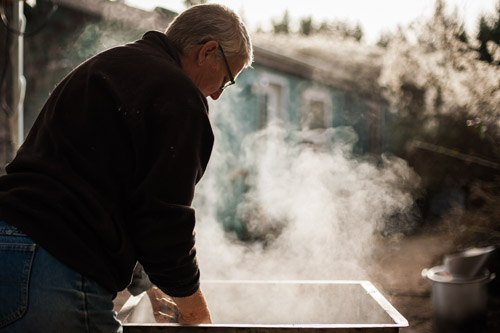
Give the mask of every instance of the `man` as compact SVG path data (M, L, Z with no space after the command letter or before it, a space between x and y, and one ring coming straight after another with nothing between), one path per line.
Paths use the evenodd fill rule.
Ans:
M191 7L178 16L163 33L151 31L135 42L103 52L81 64L60 82L47 100L25 142L7 168L7 175L0 178L0 316L0 332L114 332L122 330L113 310L112 298L129 284L136 261L142 264L151 281L174 300L179 310L179 323L210 323L210 315L199 284L199 273L194 245L194 211L191 207L195 185L201 178L211 154L213 136L208 116L207 96L217 100L228 85L234 84L234 77L252 62L253 54L250 38L244 24L234 12L220 5L210 4Z

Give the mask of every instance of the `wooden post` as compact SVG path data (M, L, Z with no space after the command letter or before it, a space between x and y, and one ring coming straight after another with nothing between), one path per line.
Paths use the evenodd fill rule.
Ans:
M20 147L24 139L24 99L26 84L23 71L24 65L23 56L24 52L23 48L24 44L24 39L23 35L26 24L26 20L24 14L24 2L18 1L13 1L12 31L18 35L12 39L11 52L11 58L12 74L11 78L12 82L12 116L10 120L11 124L11 136L14 150Z

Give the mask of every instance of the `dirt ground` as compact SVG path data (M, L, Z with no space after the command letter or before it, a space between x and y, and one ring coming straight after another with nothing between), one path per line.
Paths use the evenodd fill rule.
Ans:
M397 310L409 321L409 327L399 330L403 333L432 333L437 332L433 324L433 316L431 286L431 282L421 277L422 269L442 264L443 256L456 251L456 243L449 232L437 230L428 230L417 235L381 239L374 254L373 259L377 265L370 273L372 281ZM500 296L490 291L488 301L488 313L487 328L484 333L500 333Z

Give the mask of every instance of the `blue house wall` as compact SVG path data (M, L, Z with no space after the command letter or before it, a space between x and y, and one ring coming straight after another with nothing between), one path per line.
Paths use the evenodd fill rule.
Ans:
M249 207L242 208L245 204L245 196L251 189L250 179L256 176L255 160L259 158L258 153L250 148L250 159L248 141L252 140L258 132L265 131L272 122L263 123L263 113L269 112L266 108L266 96L270 91L272 82L282 84L283 104L277 122L287 133L284 138L291 145L302 144L304 139L301 132L308 129L304 119L308 111L307 91L313 94L318 93L327 107L324 128L315 130L321 132L329 128L344 127L352 128L356 138L351 153L361 155L371 151L370 140L381 138L373 138L373 122L382 121L373 115L373 111L365 101L357 96L316 80L288 73L255 63L252 68L245 69L236 79L237 84L228 88L218 101L209 100L211 117L216 139L213 156L206 176L211 177L216 185L216 202L217 218L226 230L234 231L243 239L253 236L248 231L246 213Z

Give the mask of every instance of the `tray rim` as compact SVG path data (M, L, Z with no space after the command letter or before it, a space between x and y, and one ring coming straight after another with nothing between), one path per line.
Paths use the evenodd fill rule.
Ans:
M390 317L394 323L374 324L210 324L188 325L183 325L175 323L129 323L123 322L122 326L148 327L152 326L171 327L181 327L220 328L281 328L285 329L290 328L362 328L401 328L408 327L409 323L405 317L398 311L393 306L370 281L366 280L249 280L245 279L239 280L213 280L209 279L205 280L200 281L201 288L205 284L317 284L356 285L360 285L377 303ZM139 302L139 301L146 293L146 291L137 296L130 296L136 298L130 302L127 301L119 312L119 315L128 303L128 307Z

